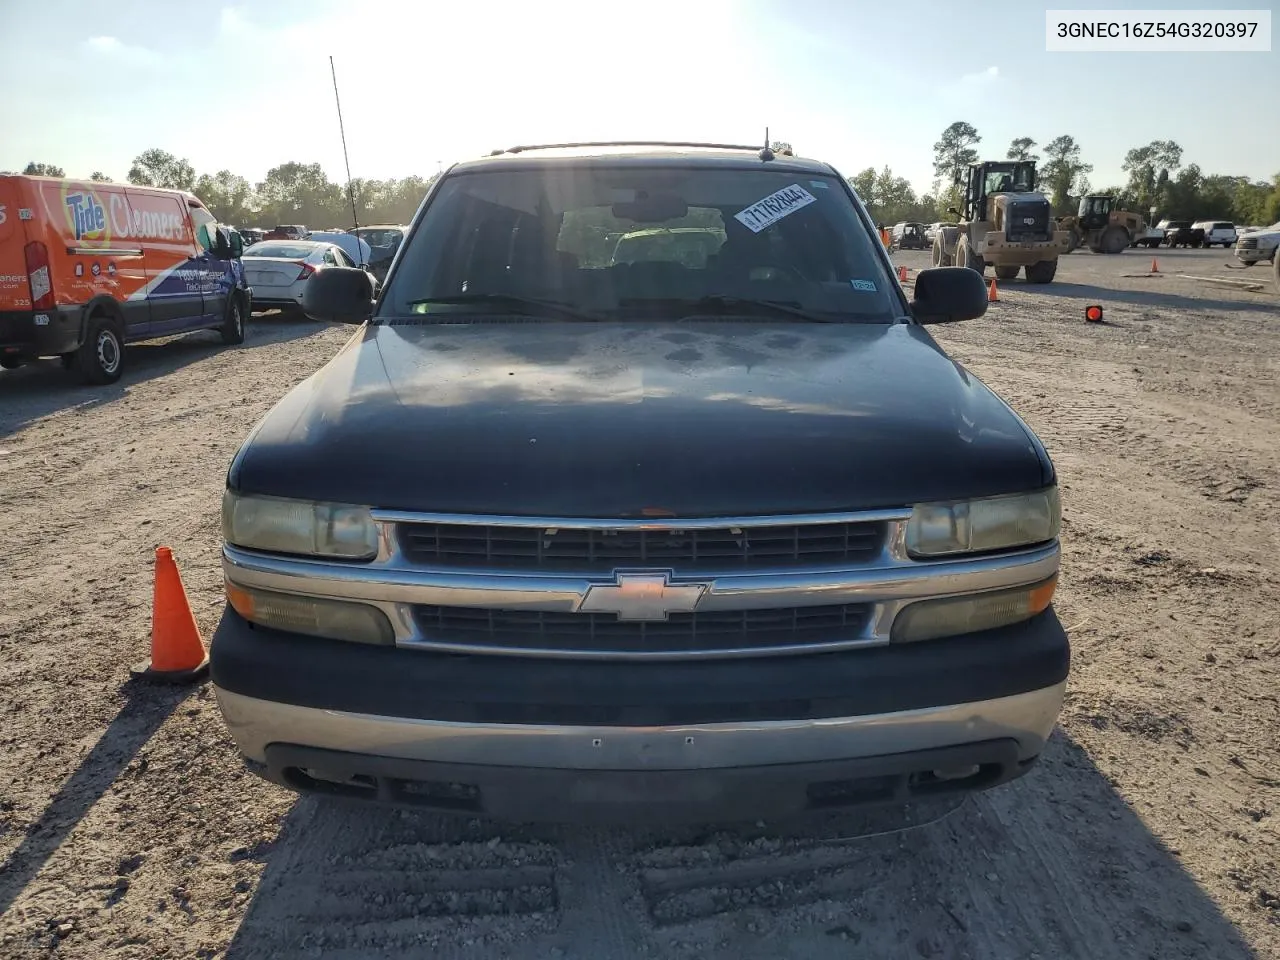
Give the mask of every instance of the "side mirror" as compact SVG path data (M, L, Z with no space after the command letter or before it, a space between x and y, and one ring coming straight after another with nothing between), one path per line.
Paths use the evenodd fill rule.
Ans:
M228 259L231 255L231 248L230 239L228 233L224 230L213 227L211 228L213 243L213 255L219 259Z
M234 259L241 259L244 249L244 241L242 236L238 233L232 233L230 240L230 256Z
M918 274L914 286L914 299L909 303L913 315L920 324L951 323L983 317L987 308L987 291L981 275L966 267L939 267L924 269Z
M333 322L359 325L371 318L374 302L373 285L369 274L359 267L327 267L316 272L304 285L302 306L304 313L311 319L323 322Z

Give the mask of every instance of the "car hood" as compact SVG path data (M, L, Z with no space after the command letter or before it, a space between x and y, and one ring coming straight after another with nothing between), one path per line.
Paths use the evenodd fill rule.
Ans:
M579 517L758 515L895 507L921 501L989 495L1036 488L1053 481L1053 468L1039 443L1019 418L977 378L947 357L922 327L905 324L592 324L532 323L366 325L327 365L288 394L260 423L233 462L228 481L242 491L430 512Z

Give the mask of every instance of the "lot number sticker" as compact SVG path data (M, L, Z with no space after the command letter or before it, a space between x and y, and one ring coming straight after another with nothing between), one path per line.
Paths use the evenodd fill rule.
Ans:
M753 232L757 233L783 218L816 201L816 197L796 183L775 192L736 214L735 218Z

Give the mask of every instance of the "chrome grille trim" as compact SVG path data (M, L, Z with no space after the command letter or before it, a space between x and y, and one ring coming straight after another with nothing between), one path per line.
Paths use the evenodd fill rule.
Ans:
M789 608L672 614L666 621L619 621L607 615L415 605L411 613L424 638L421 644L437 650L494 655L605 659L685 659L783 655L860 646L875 638L867 630L873 624L874 604L840 604Z
M911 508L900 508L830 513L759 516L736 516L685 518L655 518L649 519L524 517L520 516L424 513L378 509L372 511L373 520L385 523L432 523L465 525L568 529L623 530L687 530L739 526L755 527L869 522L910 519Z
M669 566L678 573L720 568L742 570L864 564L876 558L882 549L888 524L882 521L801 525L725 525L713 528L616 530L409 523L396 524L399 548L410 564L443 569L552 570L607 572L625 566Z
M654 654L676 659L813 653L888 643L894 619L902 607L914 600L979 592L1038 582L1058 572L1061 551L1058 542L983 557L912 561L904 551L905 519L891 521L881 554L867 565L815 569L702 571L690 578L710 585L697 610L711 612L845 604L868 604L871 613L861 630L828 643L761 649L727 649ZM486 645L435 642L424 635L412 612L415 604L572 613L578 609L591 585L609 579L598 574L467 570L432 570L407 563L398 551L392 523L381 524L379 557L367 564L265 555L224 544L223 563L225 578L244 586L309 596L354 600L380 607L393 625L401 647L490 655L500 653ZM605 649L589 652L529 648L512 654L533 657L639 657Z

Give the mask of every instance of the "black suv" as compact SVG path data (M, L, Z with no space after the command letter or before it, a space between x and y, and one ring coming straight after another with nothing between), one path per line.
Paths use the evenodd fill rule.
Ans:
M1165 234L1165 241L1170 248L1175 248L1181 246L1199 248L1204 245L1205 237L1205 231L1201 228L1193 227L1192 221L1169 221L1164 224Z
M826 164L741 146L581 144L555 148L519 148L453 167L430 188L376 303L365 271L328 268L308 283L304 308L314 318L362 325L357 336L259 422L230 465L223 508L227 608L212 644L212 676L229 729L252 769L292 789L505 818L754 818L986 788L1023 774L1040 755L1062 706L1069 644L1051 606L1059 564L1059 502L1054 468L1040 441L1009 407L940 348L924 325L977 318L987 309L982 278L963 267L922 270L909 302L870 218L840 173Z

